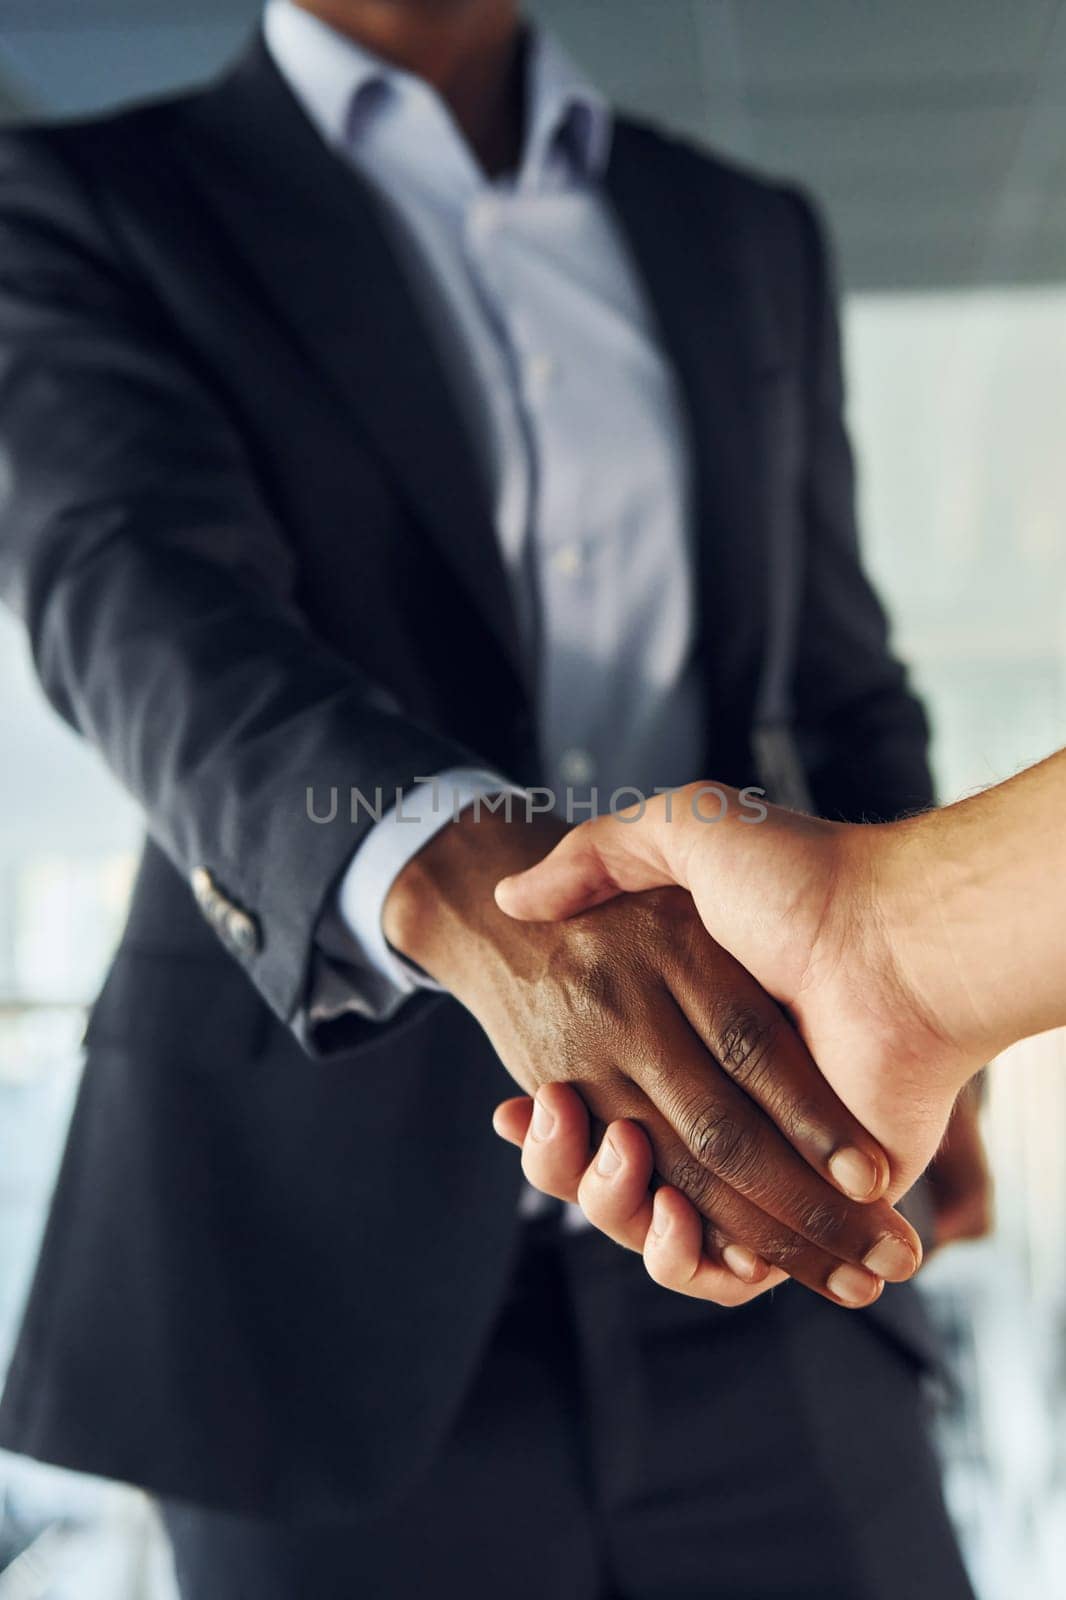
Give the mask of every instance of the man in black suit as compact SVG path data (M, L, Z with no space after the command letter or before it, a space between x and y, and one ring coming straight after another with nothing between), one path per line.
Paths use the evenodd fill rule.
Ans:
M263 36L234 72L207 90L81 125L8 134L0 144L0 423L4 591L26 620L44 690L142 803L149 833L125 935L87 1030L87 1066L0 1422L6 1447L143 1484L162 1497L184 1593L198 1600L435 1592L578 1597L967 1595L925 1433L921 1386L932 1348L912 1293L879 1289L913 1270L912 1234L876 1196L886 1174L767 998L702 933L687 901L658 894L555 930L520 928L494 911L492 883L543 853L565 823L502 800L510 785L549 781L570 809L627 784L670 785L704 769L856 818L927 804L926 731L856 557L833 310L820 233L807 202L611 114L544 37L523 30L508 0L271 0ZM751 1297L764 1259L806 1283L732 1312L663 1295L629 1255L519 1198L518 1175L487 1121L505 1083L498 1056L525 1089L552 1078L578 1082L597 1118L636 1114L650 1133L661 1173L699 1200L725 1306Z

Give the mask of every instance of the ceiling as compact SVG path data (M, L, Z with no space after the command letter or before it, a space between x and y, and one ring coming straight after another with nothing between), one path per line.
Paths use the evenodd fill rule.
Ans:
M588 69L619 103L773 173L799 178L821 197L834 224L846 285L866 290L1066 281L1066 0L555 0L532 0L531 11L550 21ZM74 114L210 76L240 46L259 12L258 0L78 0L76 21L70 0L0 0L0 119Z

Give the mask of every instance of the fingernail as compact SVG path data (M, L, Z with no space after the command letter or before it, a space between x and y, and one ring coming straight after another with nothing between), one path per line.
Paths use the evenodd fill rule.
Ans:
M919 1264L916 1254L907 1243L893 1235L884 1235L863 1259L864 1264L872 1273L890 1281L901 1281L913 1275Z
M608 1137L604 1137L597 1159L595 1169L598 1174L604 1177L611 1177L621 1167L621 1159L616 1148Z
M879 1286L877 1279L859 1267L847 1264L837 1268L827 1280L827 1288L841 1301L850 1306L862 1306L872 1301Z
M555 1124L555 1117L539 1099L535 1097L530 1130L533 1137L538 1140L544 1140L549 1136Z
M871 1197L880 1184L880 1172L871 1158L856 1148L848 1147L837 1151L829 1160L829 1170L837 1184L853 1199L864 1200Z
M649 1231L655 1238L661 1239L666 1235L669 1225L665 1210L657 1195L653 1202L653 1208Z
M732 1273L744 1282L751 1282L758 1274L762 1265L760 1258L748 1249L736 1244L731 1243L724 1246L722 1252L723 1261Z

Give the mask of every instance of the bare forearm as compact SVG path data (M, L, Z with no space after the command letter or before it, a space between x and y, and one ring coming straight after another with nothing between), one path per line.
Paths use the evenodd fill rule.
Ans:
M889 829L878 829L889 934L912 986L934 1018L978 1055L991 1055L1018 1039L1066 1023L1066 751L977 796Z

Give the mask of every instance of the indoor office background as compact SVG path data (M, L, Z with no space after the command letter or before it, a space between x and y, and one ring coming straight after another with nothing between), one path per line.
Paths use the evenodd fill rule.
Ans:
M845 300L851 420L861 462L861 503L868 557L893 609L898 639L933 710L937 775L945 799L998 779L1066 741L1066 5L1056 0L547 0L534 5L618 102L769 171L801 179L820 196L836 233ZM942 1436L948 1488L982 1600L1041 1600L1062 1590L1066 1540L1066 1047L1051 1035L1025 1045L993 1070L986 1118L998 1189L998 1230L990 1243L958 1247L927 1271L924 1284L951 1341L956 1388L942 1397ZM79 1028L119 927L138 833L136 815L97 763L42 706L17 631L5 616L0 633L4 778L0 852L0 1363L10 1344L77 1075ZM253 0L0 0L0 116L65 117L210 76L240 45L259 9ZM0 1456L0 1600L166 1600L167 1564L145 1503L135 1494Z

